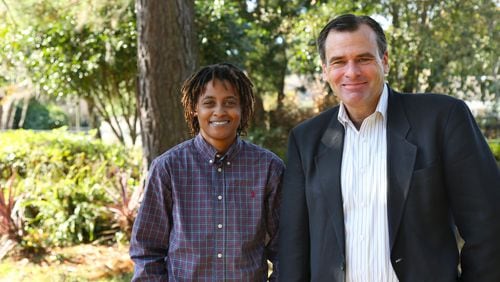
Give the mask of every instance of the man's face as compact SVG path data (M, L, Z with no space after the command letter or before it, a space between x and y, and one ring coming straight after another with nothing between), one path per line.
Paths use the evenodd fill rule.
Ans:
M225 152L234 141L236 137L238 128L241 121L241 110L240 99L231 84L217 80L213 80L208 82L203 93L199 97L197 103L195 112L200 126L200 132L204 139L214 147L218 152Z
M375 32L368 26L363 24L355 31L344 31L340 32L332 30L327 37L325 44L325 61L322 66L323 72L323 77L329 84L333 91L344 104L351 118L353 116L365 118L374 112L383 88L384 76L388 69L388 56L387 51L381 58L378 52L378 49Z

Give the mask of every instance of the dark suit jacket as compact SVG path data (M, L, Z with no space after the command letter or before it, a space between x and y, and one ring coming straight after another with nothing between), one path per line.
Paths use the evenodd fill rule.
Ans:
M500 281L500 172L488 146L466 105L461 101L445 95L425 94L401 94L389 89L387 120L388 172L388 216L392 266L400 281ZM345 281L345 238L340 176L344 134L344 127L337 121L338 106L298 125L291 131L288 146L288 160L284 180L280 227L280 280L285 282L302 281ZM460 256L455 237L455 225L466 242ZM461 275L458 269L460 264L462 270Z

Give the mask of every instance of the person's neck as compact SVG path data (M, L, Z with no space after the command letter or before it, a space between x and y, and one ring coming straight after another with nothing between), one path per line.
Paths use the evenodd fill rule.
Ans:
M366 118L375 112L376 108L376 104L372 109L366 109L362 110L350 109L347 107L345 107L347 115L358 131L360 129L363 122Z
M235 135L235 138L230 142L210 142L210 143L214 148L217 152L217 154L221 155L221 156L225 154L234 143L234 141L235 143L237 138Z
M351 121L355 126L357 130L359 130L364 120L375 112L382 96L382 94L381 93L371 105L366 105L368 106L360 108L358 107L349 107L348 105L344 104L345 109L348 116Z
M358 131L359 131L363 122L366 117L359 118L355 118L351 116L349 116L349 117L351 121L354 125Z

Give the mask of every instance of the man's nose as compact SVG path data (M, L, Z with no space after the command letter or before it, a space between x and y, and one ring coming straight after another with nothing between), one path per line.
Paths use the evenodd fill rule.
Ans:
M349 61L346 66L345 75L348 77L355 77L359 75L360 73L360 67L357 62L353 61Z

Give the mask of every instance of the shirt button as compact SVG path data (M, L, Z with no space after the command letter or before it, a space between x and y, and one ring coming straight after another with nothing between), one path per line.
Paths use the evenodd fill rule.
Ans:
M227 164L228 165L232 164L228 161Z
M218 253L217 256L218 258L222 258L222 254L220 253Z
M213 162L213 160L209 160L209 163L212 164Z
M218 168L217 170L218 172L222 172L222 168Z
M220 195L218 195L217 198L218 200L222 200L223 197Z
M223 226L222 224L218 224L217 226L220 230Z

